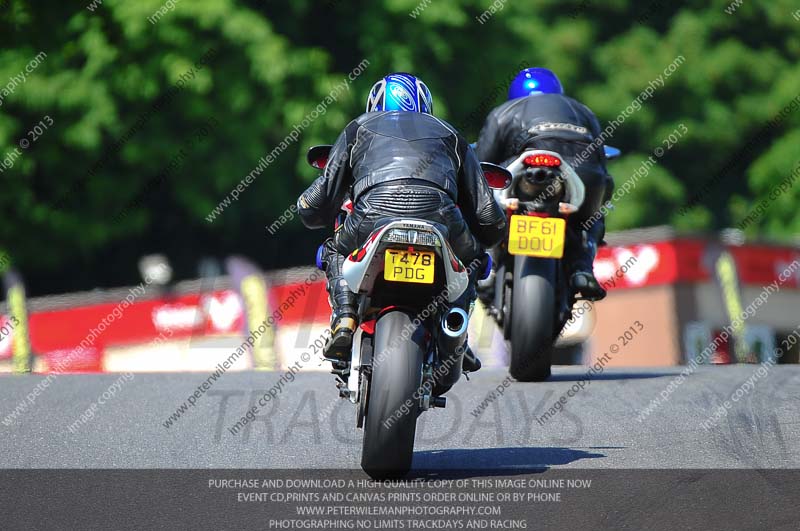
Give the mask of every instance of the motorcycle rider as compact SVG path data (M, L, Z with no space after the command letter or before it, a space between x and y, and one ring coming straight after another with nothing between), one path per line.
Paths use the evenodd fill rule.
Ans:
M505 166L526 149L542 149L557 152L571 164L585 185L586 197L580 209L569 217L565 254L570 272L570 283L574 291L591 300L602 300L607 294L595 277L592 266L597 249L605 234L605 222L600 207L610 196L613 189L613 180L606 170L606 159L602 144L592 144L601 135L601 127L596 117L588 107L565 95L560 81L553 72L545 68L536 67L522 70L509 85L509 100L490 112L480 133L476 150L480 160L500 164Z
M348 288L342 276L342 266L347 255L355 250L380 225L398 217L418 218L445 225L451 246L462 263L467 264L484 255L484 249L496 245L505 234L505 217L493 197L472 147L452 126L432 115L432 98L427 86L415 76L405 73L393 73L379 80L370 90L365 113L349 123L332 148L324 171L299 198L297 204L302 221L309 228L325 228L333 223L344 200L350 198L354 210L337 226L334 236L323 243L321 261L326 272L328 291L332 307L332 334L325 348L325 358L348 361L358 317L356 296ZM480 363L467 348L464 358L464 370L471 371L480 367ZM479 267L472 269L467 305L474 300Z

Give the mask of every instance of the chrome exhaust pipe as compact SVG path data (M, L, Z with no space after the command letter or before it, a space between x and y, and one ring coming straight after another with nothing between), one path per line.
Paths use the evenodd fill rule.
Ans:
M468 328L469 316L465 310L459 307L454 307L445 313L441 321L441 332L438 338L438 350L439 356L437 365L434 369L434 379L441 386L449 387L455 384L461 376L464 350Z
M444 334L451 338L459 338L467 332L468 326L468 321L469 317L466 311L458 307L453 307L442 317L442 330Z

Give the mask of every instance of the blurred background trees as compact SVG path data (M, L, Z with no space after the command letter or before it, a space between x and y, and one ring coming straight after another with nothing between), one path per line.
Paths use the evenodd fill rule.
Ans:
M556 70L569 93L593 108L603 124L613 119L680 54L686 61L614 134L612 144L624 150L624 157L609 167L621 184L680 123L689 131L618 204L608 223L612 230L667 223L687 232L735 227L800 161L800 112L795 108L773 128L766 125L800 93L800 16L791 0L745 1L732 15L725 12L730 2L600 0L510 0L482 25L475 19L493 4L488 0L277 1L241 0L183 0L151 23L149 18L166 4L160 0L106 0L100 4L0 0L0 92L41 51L48 55L0 105L0 160L17 148L22 154L0 174L0 248L28 278L32 293L50 293L130 283L137 279L136 259L145 252L166 252L181 276L193 276L198 258L239 253L254 257L265 269L310 263L323 233L304 230L297 218L271 236L266 230L316 175L302 160L310 145L332 142L347 122L362 112L367 88L384 73L402 70L419 74L432 89L438 116L463 127L466 137L475 139L483 119L467 119L489 94L498 94L491 107L505 100L505 83L522 60ZM205 218L249 172L365 58L370 64L362 75L212 223ZM786 240L800 234L799 185L774 200L765 214L746 228L747 236ZM684 214L678 213L696 189L728 165L730 169ZM18 143L47 115L55 123L25 150ZM196 65L211 50L206 65Z

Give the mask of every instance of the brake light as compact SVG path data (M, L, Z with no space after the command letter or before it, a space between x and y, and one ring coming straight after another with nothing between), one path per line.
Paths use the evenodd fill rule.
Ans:
M388 231L382 239L383 243L390 243L413 244L427 246L433 246L437 247L441 246L439 239L434 233L420 230L410 229L402 229L396 228Z
M526 157L523 162L527 166L532 167L536 166L555 167L560 166L562 162L561 159L555 156L546 154L538 154Z

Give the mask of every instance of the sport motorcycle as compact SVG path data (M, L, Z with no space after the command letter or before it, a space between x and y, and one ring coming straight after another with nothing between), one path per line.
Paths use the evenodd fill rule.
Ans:
M461 377L469 315L461 302L469 284L469 268L484 267L483 276L487 275L490 268L484 259L465 265L455 255L441 226L423 219L398 217L375 229L361 246L348 255L343 266L343 276L350 290L357 294L360 325L354 336L351 359L347 362L332 361L340 396L357 406L356 424L363 432L361 467L372 477L377 479L405 476L411 467L417 418L424 411L447 406L445 394ZM496 190L509 185L512 176L505 168L482 162L482 168L490 187ZM330 146L315 146L308 151L307 160L312 167L323 170L328 161ZM319 253L316 265L322 267Z
M519 381L543 381L550 376L554 344L565 325L571 319L573 306L580 300L570 287L566 265L563 259L567 235L567 218L581 207L585 196L584 185L572 166L557 152L538 149L527 149L505 167L513 175L510 186L495 193L497 201L506 211L508 219L508 237L494 250L497 269L494 276L494 294L488 311L496 320L510 346L509 373ZM605 145L607 159L613 159L621 155L618 149Z

